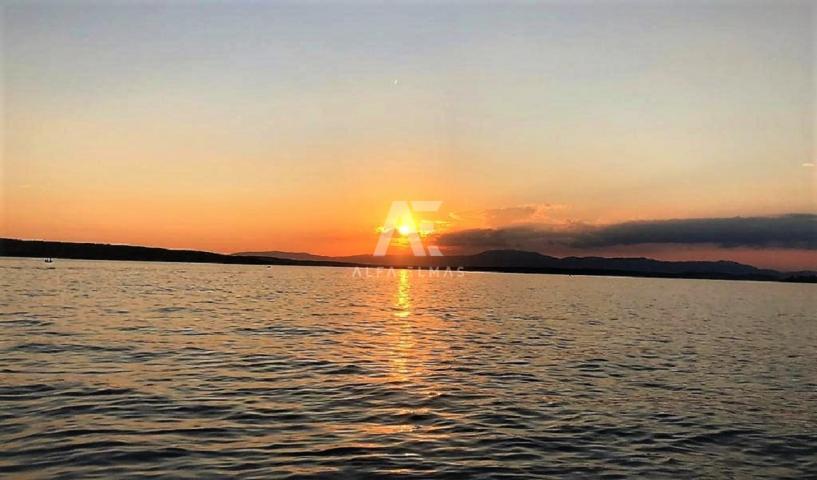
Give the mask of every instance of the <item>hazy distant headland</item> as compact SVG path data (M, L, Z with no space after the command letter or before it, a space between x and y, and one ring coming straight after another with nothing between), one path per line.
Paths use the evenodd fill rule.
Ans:
M324 266L348 266L348 264L330 261L317 261L307 262L284 258L237 256L202 251L169 249L150 247L122 245L23 240L1 238L0 243L0 256L15 257L32 257L73 259L147 261L261 265L301 265Z
M169 249L139 246L24 240L2 238L0 242L0 256L19 257L175 262L260 265L286 265L309 266L419 268L460 268L470 271L489 271L514 273L569 274L649 277L783 281L817 283L817 272L783 272L727 261L663 261L646 258L572 257L559 258L532 252L513 250L492 250L473 255L434 257L389 256L381 257L362 255L339 257L320 256L303 252L242 252L230 255L202 251Z

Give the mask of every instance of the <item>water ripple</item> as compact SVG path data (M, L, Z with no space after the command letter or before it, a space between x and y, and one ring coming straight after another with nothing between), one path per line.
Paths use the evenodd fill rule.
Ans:
M742 282L477 274L445 280L401 274L361 280L348 269L158 264L65 261L46 271L24 260L2 259L0 268L14 277L0 319L4 332L0 345L0 475L30 478L361 478L442 479L613 478L805 478L817 470L817 335L814 286Z

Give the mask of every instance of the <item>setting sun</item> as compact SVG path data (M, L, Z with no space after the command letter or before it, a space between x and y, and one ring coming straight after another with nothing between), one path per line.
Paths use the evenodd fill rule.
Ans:
M406 214L406 215L402 217L397 227L397 231L403 236L407 236L413 233L417 232L416 224L413 218L410 214Z

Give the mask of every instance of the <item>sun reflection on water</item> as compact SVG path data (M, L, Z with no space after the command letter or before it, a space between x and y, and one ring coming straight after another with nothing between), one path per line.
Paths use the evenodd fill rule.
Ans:
M412 376L412 360L415 355L415 345L416 341L413 329L413 323L409 318L411 314L411 298L410 294L411 286L409 270L399 270L395 306L396 311L393 315L402 321L393 323L391 335L393 337L390 363L393 379L399 381L409 381Z
M403 269L399 271L397 295L395 305L398 310L395 314L395 317L402 318L408 317L411 313L410 309L411 305L410 300L410 278L408 270Z

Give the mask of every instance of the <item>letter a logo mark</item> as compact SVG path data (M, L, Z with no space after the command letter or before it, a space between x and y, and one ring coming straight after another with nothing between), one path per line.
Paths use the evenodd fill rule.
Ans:
M442 203L441 201L393 201L381 231L379 239L373 255L380 257L385 256L395 230L407 238L414 256L444 256L437 246L427 246L427 253L418 232L430 233L433 231L433 222L422 221L418 229L413 220L412 211L419 212L436 212Z

